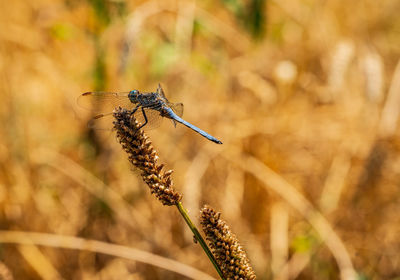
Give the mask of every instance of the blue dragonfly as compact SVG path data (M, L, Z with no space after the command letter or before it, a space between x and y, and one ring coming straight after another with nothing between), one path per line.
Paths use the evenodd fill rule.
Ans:
M222 144L222 142L206 132L184 120L181 117L183 113L183 103L170 103L166 97L163 90L159 84L156 92L150 92L142 93L137 90L133 90L128 92L86 92L79 96L78 103L81 107L101 112L101 114L96 115L90 123L92 123L107 116L112 115L111 111L118 106L132 111L135 115L135 117L141 124L140 128L145 127L147 130L158 126L163 117L173 120L175 127L177 122L182 124L193 130L214 143Z

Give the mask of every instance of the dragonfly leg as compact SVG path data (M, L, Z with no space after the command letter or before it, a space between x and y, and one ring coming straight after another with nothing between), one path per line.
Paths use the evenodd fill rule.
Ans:
M141 107L142 112L145 122L137 129L140 129L145 126L148 122L148 120L145 112L143 107Z
M138 109L141 105L140 104L138 105L132 110L132 114L134 114Z
M132 117L134 113L135 115L135 113L141 105L140 104L136 106L136 107L131 111ZM139 129L143 127L143 125L139 128ZM146 122L147 124L147 120L146 118Z

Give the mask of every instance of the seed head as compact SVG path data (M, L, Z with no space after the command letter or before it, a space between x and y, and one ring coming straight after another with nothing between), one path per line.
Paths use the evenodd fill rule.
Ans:
M171 175L173 170L163 171L164 164L157 164L158 157L157 153L154 149L150 140L149 139L140 128L141 124L136 120L132 111L120 108L115 108L113 115L115 119L113 123L116 131L118 140L127 154L130 162L141 171L141 175L144 181L149 187L152 193L165 205L175 205L182 199L182 195L174 190Z
M227 280L239 279L244 280L256 279L256 276L245 253L236 236L231 231L226 222L220 218L220 214L206 204L201 211L200 221L207 240L217 262Z

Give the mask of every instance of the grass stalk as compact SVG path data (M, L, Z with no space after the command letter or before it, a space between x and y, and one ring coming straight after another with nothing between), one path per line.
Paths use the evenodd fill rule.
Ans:
M191 220L186 210L183 206L181 202L177 202L176 206L179 212L192 232L193 232L195 238L199 243L202 248L210 260L217 271L221 279L225 279L221 270L214 256L204 240L201 235L197 228Z

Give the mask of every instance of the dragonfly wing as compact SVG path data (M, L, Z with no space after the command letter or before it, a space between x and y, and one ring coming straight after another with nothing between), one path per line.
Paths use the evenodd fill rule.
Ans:
M163 119L159 111L153 110L148 108L144 109L144 115L140 107L135 113L134 116L140 124L145 124L143 128L145 130L150 130L159 127ZM97 115L91 119L88 123L88 127L92 129L105 131L109 131L113 129L113 123L114 119L113 117L113 113L106 113ZM147 118L147 123L145 122Z
M78 105L84 108L90 110L101 113L110 112L120 105L122 108L131 109L136 106L130 100L128 96L130 92L86 92L79 96L77 101Z
M159 83L156 91L156 92L164 98L166 99L164 92L160 84Z
M169 103L168 105L174 112L174 113L180 117L184 116L183 115L184 105L181 103Z
M144 114L142 110L143 109L139 108L134 115L138 122L142 124L145 124L143 128L145 130L149 130L154 129L160 126L161 123L163 118L160 113L159 111L150 109L151 108L144 108ZM147 118L147 123L145 122ZM144 115L145 115L146 119L145 119Z
M99 130L110 131L113 129L113 122L114 118L113 117L113 113L109 113L105 114L101 114L97 115L90 120L88 121L87 126L91 129Z

